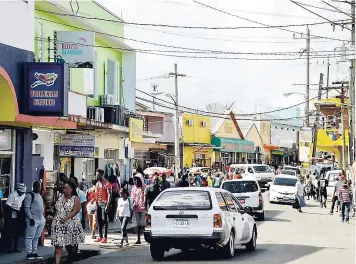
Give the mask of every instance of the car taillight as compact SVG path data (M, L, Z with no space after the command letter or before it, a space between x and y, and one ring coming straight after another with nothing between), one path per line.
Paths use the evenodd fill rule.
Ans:
M222 227L222 219L220 214L214 214L213 219L213 224L214 228L217 228Z
M151 226L151 216L152 215L148 214L146 216L146 228L150 228Z
M259 204L262 205L263 203L263 198L261 193L259 193Z

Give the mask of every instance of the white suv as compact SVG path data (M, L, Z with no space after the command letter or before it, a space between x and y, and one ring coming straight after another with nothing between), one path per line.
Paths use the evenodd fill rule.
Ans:
M186 188L170 188L161 193L156 199L151 206L146 217L146 228L144 233L145 239L150 245L150 249L151 255L154 260L162 260L165 252L173 248L180 249L183 251L205 247L218 248L224 256L229 257L234 256L236 246L245 245L247 251L254 251L256 247L257 231L257 227L253 218L247 213L252 209L248 207L243 208L235 197L227 191L215 188L197 187L190 187Z

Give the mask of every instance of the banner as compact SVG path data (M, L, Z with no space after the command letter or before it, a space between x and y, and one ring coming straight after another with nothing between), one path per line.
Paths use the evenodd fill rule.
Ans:
M71 134L67 135L61 135L60 152L60 156L81 157L94 157L95 155L95 136L93 135L86 135Z
M94 49L95 43L95 36L94 32L82 31L57 31L57 59L64 62L69 64L70 67L75 68L93 68L95 53Z
M33 63L25 63L24 70L25 77L24 94L25 112L26 114L48 116L66 116L68 112L68 107L67 103L68 99L69 79L69 74L68 65L61 63L46 63L37 62Z
M130 118L129 121L129 140L132 142L139 142L137 143L143 142L143 120L132 118Z

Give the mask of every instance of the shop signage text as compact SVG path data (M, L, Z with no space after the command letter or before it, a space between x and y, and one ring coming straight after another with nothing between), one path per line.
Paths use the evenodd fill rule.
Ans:
M93 68L94 57L95 55L94 49L95 43L95 33L86 31L57 31L57 58L67 63L72 67L81 68Z
M95 155L95 136L93 135L86 135L71 134L67 135L61 135L60 152L60 156L82 157L94 157Z
M130 118L129 121L129 138L131 142L143 142L143 120L132 118Z
M221 152L235 152L250 153L254 153L254 143L251 141L243 140L239 139L223 138L214 137L211 143L217 147L219 147Z
M25 87L24 91L25 103L25 111L27 114L53 116L63 116L67 114L68 86L68 65L61 63L25 63Z

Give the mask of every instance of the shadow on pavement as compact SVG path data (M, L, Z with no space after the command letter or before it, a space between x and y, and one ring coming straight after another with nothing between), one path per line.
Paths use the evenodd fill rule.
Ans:
M276 222L292 222L292 221L288 219L276 218L266 218L265 221Z
M210 250L200 251L191 251L187 253L180 253L168 256L164 258L163 262L178 261L213 261L218 263L221 262L227 262L244 261L244 263L262 263L285 264L314 253L324 248L318 247L302 245L284 244L258 244L256 251L251 253L247 252L243 249L237 249L234 259L224 259L219 255L217 251Z

